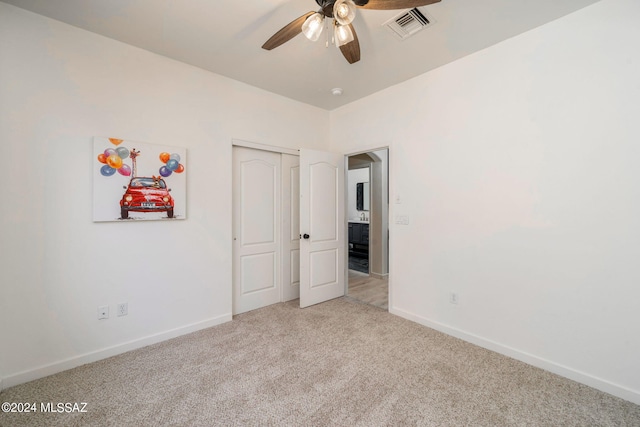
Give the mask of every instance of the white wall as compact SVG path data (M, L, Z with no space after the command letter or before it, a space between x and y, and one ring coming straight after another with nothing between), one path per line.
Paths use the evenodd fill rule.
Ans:
M0 319L0 379L8 386L155 341L230 320L231 310L231 146L232 138L291 148L319 148L328 145L329 126L318 128L318 123L328 123L329 113L16 8L0 2L0 136L3 184L0 188L0 233L2 237ZM130 223L92 223L92 168L97 167L92 154L92 136L114 137L187 148L189 170L187 178L187 221ZM97 306L108 304L112 312L109 320L97 321ZM115 305L121 302L129 303L129 316L115 317ZM145 257L132 257L131 242ZM313 127L317 131L309 138L305 129Z
M331 112L331 143L334 149L353 152L390 144L391 215L409 215L408 226L391 224L390 286L392 312L640 403L640 270L637 263L640 256L640 78L640 3L635 0L604 0L585 9L399 85ZM458 305L449 304L449 292L459 293Z

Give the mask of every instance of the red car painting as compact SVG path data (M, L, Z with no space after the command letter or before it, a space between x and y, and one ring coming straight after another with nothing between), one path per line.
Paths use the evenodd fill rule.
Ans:
M161 177L135 177L131 179L129 185L122 187L126 190L120 202L121 212L121 218L126 220L129 216L129 212L167 212L167 218L173 218L174 214L174 201L172 197L169 193L172 189L168 189L165 182Z

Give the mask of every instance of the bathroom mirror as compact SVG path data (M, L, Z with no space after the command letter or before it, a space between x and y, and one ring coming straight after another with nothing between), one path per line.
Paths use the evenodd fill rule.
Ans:
M360 211L369 211L370 207L369 182L365 182L361 183L357 183L356 194L356 209Z

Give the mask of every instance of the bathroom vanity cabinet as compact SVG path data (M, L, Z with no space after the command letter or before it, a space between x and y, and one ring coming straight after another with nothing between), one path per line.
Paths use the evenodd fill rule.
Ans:
M369 223L361 222L353 222L349 221L348 228L349 250L350 254L368 257L369 249Z

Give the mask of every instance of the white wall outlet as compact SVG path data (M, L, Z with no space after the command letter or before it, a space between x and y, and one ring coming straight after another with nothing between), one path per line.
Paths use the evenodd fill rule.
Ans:
M458 304L459 300L459 297L457 293L453 292L450 293L449 302L452 304Z
M107 306L101 306L99 307L98 308L98 319L100 320L109 318L109 307Z
M117 316L124 316L128 314L128 303L121 303L117 304Z

